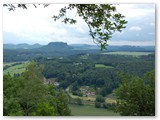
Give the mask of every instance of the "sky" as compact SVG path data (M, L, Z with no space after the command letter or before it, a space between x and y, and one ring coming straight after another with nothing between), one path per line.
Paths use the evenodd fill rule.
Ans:
M51 17L54 15L58 15L59 11L61 7L65 6L65 4L53 4L45 8L42 6L37 7L39 8L34 8L34 6L28 3L28 9L22 9L18 8L14 11L9 11L5 6L3 9L3 44L10 43L17 44L24 43L33 44L38 43L44 45L48 44L50 42L55 42L59 41L66 42L69 44L94 44L93 40L89 34L89 30L87 25L81 18L77 16L75 10L68 12L67 15L72 17L76 19L77 23L73 25L67 25L63 23L59 20L60 21L56 21ZM155 4L120 4L116 6L118 12L125 16L128 22L126 28L121 32L115 32L112 37L108 42L109 45L129 45L144 46L155 45L155 8Z

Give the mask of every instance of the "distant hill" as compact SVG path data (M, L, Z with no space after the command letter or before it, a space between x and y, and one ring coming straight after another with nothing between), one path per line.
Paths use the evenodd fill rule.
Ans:
M153 52L155 51L155 46L133 46L126 45L122 46L108 46L108 51L124 51L137 52L150 52L148 51Z
M70 46L74 48L76 50L83 50L94 49L98 49L100 48L96 45L82 44L70 44Z
M14 61L24 61L31 60L35 58L42 57L54 58L55 57L67 56L79 54L93 54L106 52L105 50L103 51L101 51L99 47L95 45L78 44L74 45L68 45L67 43L61 42L51 42L47 45L42 45L44 46L37 44L32 45L24 44L15 45L11 44L7 45L4 44L3 55L3 59L5 62ZM107 46L107 52L113 51L122 51L141 52L153 52L155 51L155 47L153 46L143 46L145 47L139 46ZM8 50L7 48L8 47Z
M149 51L154 52L155 50L155 46L131 46L127 45L119 46L114 46L110 45L112 46L107 46L107 51L124 51L137 52L135 51L140 52L148 52ZM71 46L76 50L87 50L96 49L94 50L100 49L97 45L93 45L83 44L73 44L69 45Z
M100 50L100 49L97 45L81 44L72 44L68 45L67 43L61 42L51 42L49 43L47 44L49 45L41 45L37 43L32 45L24 43L22 44L3 44L3 48L6 49L33 49L35 51L60 51L77 50ZM136 51L140 52L145 51L147 52L148 51L154 52L155 50L155 46L131 46L127 45L121 46L114 46L110 45L112 46L107 46L107 50L110 51L129 51L133 52L132 51L136 52Z
M49 43L48 44L48 45L43 46L37 49L39 51L66 51L74 49L66 43L62 42L51 42ZM36 50L36 49L35 48L35 50Z
M39 48L43 46L37 43L32 45L24 43L22 44L3 44L3 48L6 49L30 49Z

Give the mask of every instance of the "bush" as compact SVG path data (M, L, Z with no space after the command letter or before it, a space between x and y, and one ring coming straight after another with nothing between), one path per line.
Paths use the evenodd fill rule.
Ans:
M101 96L97 96L96 98L96 102L100 102L101 103L105 102L105 98Z
M99 102L95 102L95 106L96 108L100 108L101 107L101 103Z

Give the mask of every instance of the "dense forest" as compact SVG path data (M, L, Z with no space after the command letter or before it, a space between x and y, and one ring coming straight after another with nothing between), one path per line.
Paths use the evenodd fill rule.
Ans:
M44 70L43 74L47 79L52 78L56 78L59 83L60 83L59 87L65 89L69 86L71 85L75 95L76 94L77 95L82 94L78 92L81 85L82 86L86 85L88 86L92 86L95 90L96 92L97 88L100 88L98 93L96 94L99 94L105 97L106 95L110 93L116 88L117 88L120 82L119 75L120 73L124 73L130 75L142 77L145 73L154 69L154 63L155 65L154 58L154 54L151 54L147 56L136 57L130 56L112 55L92 54L91 55L87 54L76 55L68 57L63 57L51 59L47 59L42 57L40 58L35 59L35 61L39 64L44 64ZM107 67L97 67L99 65L103 65Z
M72 112L69 108L69 104L85 105L89 105L93 104L97 108L103 108L113 110L123 115L155 115L154 103L154 82L153 84L154 79L155 59L155 55L153 52L152 54L136 56L132 55L120 55L96 53L80 53L82 54L77 53L76 55L51 57L40 57L34 58L32 62L28 65L25 71L20 74L15 74L12 76L8 73L3 76L4 80L4 116L13 115L21 115L19 116L27 115L32 116L42 115L46 116L59 115L71 115ZM117 100L121 99L122 101L124 95L116 91L123 91L124 88L122 87L125 83L129 85L132 81L134 85L134 80L139 80L135 84L139 84L140 80L144 85L139 87L147 87L143 90L151 90L148 94L152 96L151 98L145 98L144 101L152 101L143 105L147 106L149 104L150 107L148 108L142 108L138 112L133 110L133 114L122 110L125 108L118 102L113 102L109 103L104 99L108 99L108 95L114 94L114 98ZM95 99L96 100L84 100L83 97ZM14 66L21 64L21 62L12 64ZM7 69L12 66L5 66L3 70ZM152 83L152 87L150 87L150 83ZM73 96L78 96L75 98L71 97ZM146 109L144 113L142 109ZM144 96L145 92L140 97ZM148 112L149 108L152 109ZM127 78L128 82L125 81ZM148 72L148 76L146 75ZM131 89L131 87L127 89ZM133 87L133 91L135 90Z

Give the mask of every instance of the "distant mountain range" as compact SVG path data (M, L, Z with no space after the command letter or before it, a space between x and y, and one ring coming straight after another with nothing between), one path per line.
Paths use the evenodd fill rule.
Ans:
M39 48L43 46L44 45L41 45L37 43L32 45L25 43L21 44L3 44L3 48L6 49L30 49Z
M58 51L79 50L100 50L100 48L96 45L80 44L72 44L68 45L67 43L61 42L51 42L47 45L41 45L37 43L37 44L30 45L25 43L23 44L16 44L18 45L12 44L3 44L3 48L6 49L34 49L36 51ZM107 50L110 51L155 51L155 46L133 46L125 45L123 46L107 46Z
M51 42L47 45L45 45L37 49L39 51L66 51L74 49L66 43L62 42ZM35 48L35 50L36 50L36 49Z
M12 44L4 44L3 51L3 59L5 62L16 61L26 61L41 57L53 58L58 57L74 55L87 54L94 54L106 52L105 50L103 51L101 51L99 47L95 45L78 44L70 45L66 44L68 43L58 42L52 42L47 45L33 44L35 45L24 44L20 44L16 45ZM155 47L153 46L116 46L107 46L108 52L113 51L122 51L141 52L153 52L155 51Z

